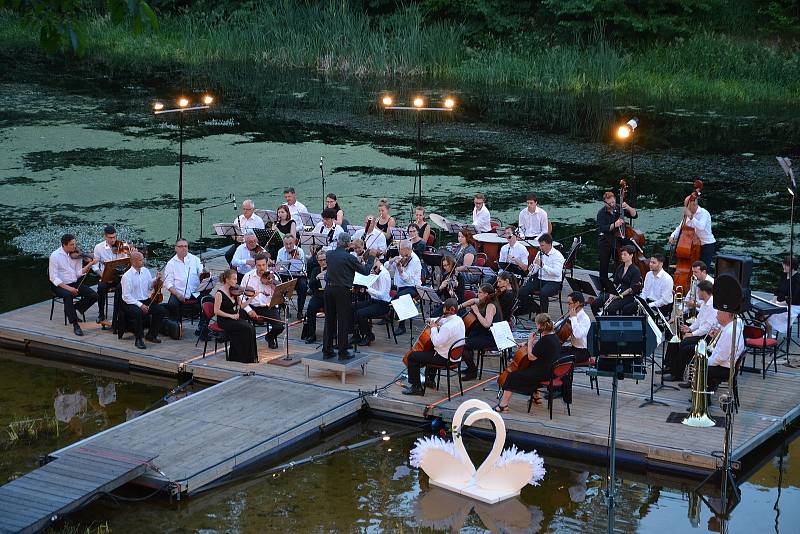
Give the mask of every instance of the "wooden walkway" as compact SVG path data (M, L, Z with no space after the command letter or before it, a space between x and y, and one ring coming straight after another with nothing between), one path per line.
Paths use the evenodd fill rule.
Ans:
M75 447L55 460L5 485L0 488L0 533L28 533L40 531L57 518L81 507L99 496L143 475L150 467L155 454L120 449L117 442L111 449L88 444Z

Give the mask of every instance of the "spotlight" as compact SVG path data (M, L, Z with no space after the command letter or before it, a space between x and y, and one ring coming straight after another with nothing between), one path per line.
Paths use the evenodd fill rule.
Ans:
M185 98L181 97L178 101L179 106L183 108L188 106L189 102L189 100Z
M629 138L638 125L637 119L633 118L628 121L623 125L618 128L617 132L617 136L621 139L625 139Z
M206 95L203 97L203 101L205 105L210 105L213 103L214 99L214 97L210 95Z
M160 102L155 102L153 106L153 107L155 111L159 111L163 109L164 108L164 104Z
M392 97L388 96L384 96L386 97L383 97L382 102L384 106L388 107L393 105L393 101Z
M445 108L449 109L453 109L453 108L455 104L454 100L451 98L447 98L444 103Z
M413 101L413 103L414 107L419 108L423 107L424 103L424 100L420 97L416 97Z

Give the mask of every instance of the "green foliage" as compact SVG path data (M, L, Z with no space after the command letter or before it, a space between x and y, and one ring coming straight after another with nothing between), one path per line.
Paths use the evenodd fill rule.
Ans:
M20 15L26 27L38 32L40 45L47 53L55 53L59 51L66 53L71 52L81 57L86 53L87 37L86 31L81 21L85 16L85 9L93 7L91 3L78 0L0 0L0 9L8 9ZM145 0L106 0L106 6L112 20L117 24L129 21L133 32L137 34L142 33L145 28L158 29L158 21L154 12Z
M535 28L534 18L541 0L423 0L421 4L427 12L426 19L430 21L444 19L464 24L471 41L478 44L483 44L497 40L510 41L518 41L525 32L529 32Z
M800 32L800 0L759 0L757 9L760 16L765 17L765 23L769 28L782 33L796 34Z

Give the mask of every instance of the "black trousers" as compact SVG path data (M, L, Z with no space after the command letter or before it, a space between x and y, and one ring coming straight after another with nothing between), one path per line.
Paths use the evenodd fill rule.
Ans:
M297 295L297 306L298 314L302 316L305 305L308 291L308 282L307 277L303 276L297 278L297 283L295 287L295 291Z
M371 326L368 319L386 317L390 308L389 302L368 298L370 299L358 302L354 306L355 316L358 328L358 332L362 338L372 334Z
M279 335L283 332L284 328L282 321L283 319L281 315L281 308L277 307L255 306L251 306L254 312L260 316L267 317L275 320L267 321L269 327L268 332L265 336L267 340L276 340Z
M308 308L305 315L305 323L306 337L316 337L317 312L324 310L324 300L322 296L312 295L308 302Z
M605 315L632 315L636 313L638 307L632 295L628 295L621 299L618 298L611 302L606 309ZM602 308L608 298L608 294L602 292L591 306L592 311L596 315Z
M157 304L150 306L147 314L144 314L142 310L138 305L132 304L125 304L123 309L126 323L131 325L136 339L144 338L144 320L149 317L150 321L148 332L148 337L156 337L160 330L161 324L166 314L166 310L164 306Z
M170 294L170 296L165 305L167 309L169 318L175 320L179 320L181 307L187 305L180 302L174 295ZM199 310L199 299L193 306L193 312L198 314Z
M398 287L394 299L396 299L406 294L412 296L412 298L416 296L417 292L415 286L404 286L402 287ZM405 321L399 321L399 326L404 328Z
M521 307L518 313L520 315L530 312L543 313L548 313L548 298L558 294L561 286L561 282L545 281L540 280L537 276L530 279L520 288L518 296ZM538 308L533 301L533 297L537 293L539 297Z
M615 249L614 243L610 241L606 238L601 236L598 242L599 264L599 275L601 279L608 279L609 266L614 255Z
M80 279L68 285L74 288L78 288L78 295L80 298L79 303L75 304L73 294L65 289L51 284L51 287L54 294L63 299L65 312L69 322L74 325L77 321L77 312L84 314L92 305L98 301L98 294L91 288L84 284L80 286Z
M711 273L712 271L712 265L714 254L715 256L717 242L701 246L701 253L700 260L706 264L708 268L708 272Z
M352 317L351 288L340 286L334 286L328 285L325 290L325 322L323 348L323 352L329 353L333 351L333 337L337 337L338 350L340 354L348 352L348 334Z
M440 356L433 351L415 351L410 354L408 360L408 379L410 384L414 387L421 387L420 374L420 369L430 364L441 365L443 366L447 364L447 359ZM436 369L426 369L426 384L431 384L436 374Z
M116 282L107 283L99 281L97 285L98 305L100 317L105 317L105 313L106 311L105 306L110 288L114 287L118 287L118 283Z
M585 348L578 348L565 345L561 347L561 356L567 356L571 355L574 356L576 364L580 364L588 362L590 358L589 350Z
M686 336L679 344L677 350L667 350L665 357L665 366L670 370L670 374L675 378L681 379L684 376L686 367L691 361L694 355L696 346L703 337L701 336Z
M477 370L477 366L474 360L474 350L486 349L495 350L496 348L496 344L491 333L481 333L483 334L472 335L468 335L465 340L464 346L464 350L462 358L465 364L467 372L473 372Z
M730 369L728 367L712 365L708 366L707 383L708 390L715 391L721 382L728 382Z

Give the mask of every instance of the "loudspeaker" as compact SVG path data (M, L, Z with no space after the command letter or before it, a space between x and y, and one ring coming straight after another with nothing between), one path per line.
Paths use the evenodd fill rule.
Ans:
M749 310L751 305L751 292L749 284L753 266L752 256L720 255L715 256L715 264L716 268L713 294L714 298L714 308L735 313L743 313ZM722 278L722 286L717 286Z

